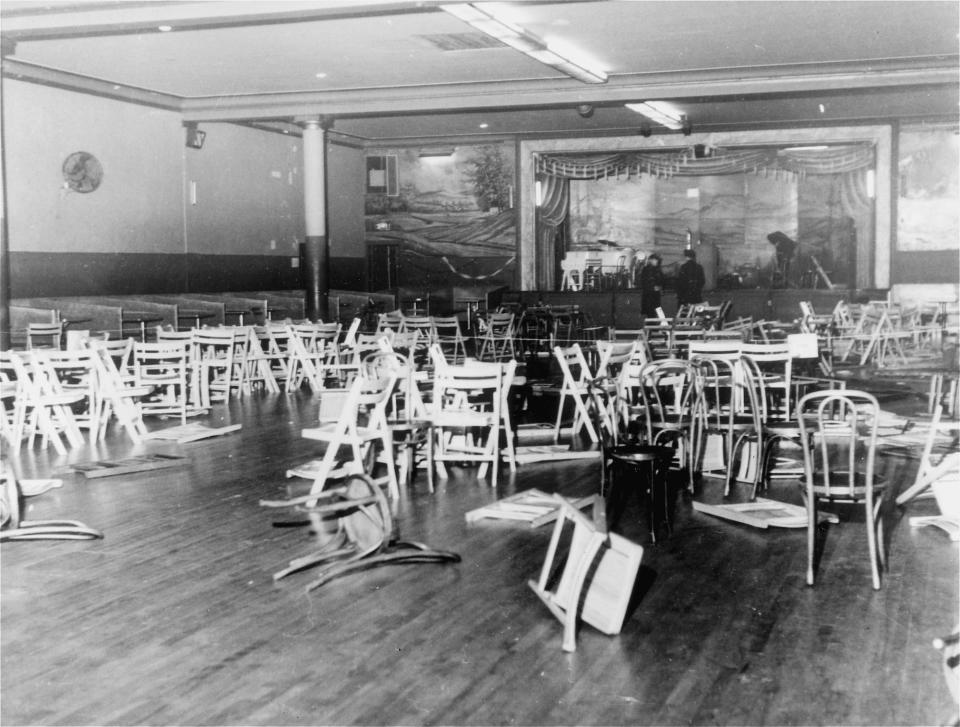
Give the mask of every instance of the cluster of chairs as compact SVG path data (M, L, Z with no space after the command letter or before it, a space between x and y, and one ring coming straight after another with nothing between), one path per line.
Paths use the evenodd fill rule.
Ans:
M592 422L598 417L607 434L655 444L668 441L679 448L684 466L691 474L691 489L705 452L708 434L717 434L724 440L724 474L727 492L737 475L736 460L751 439L768 444L781 423L793 424L796 400L813 387L843 386L843 382L795 375L793 347L787 343L745 342L741 339L692 339L687 341L683 358L653 348L643 331L631 340L618 337L600 341L586 350L579 344L553 349L562 377L554 432L557 441L571 402L573 409L572 434L586 433L595 444L603 435ZM743 467L751 473L755 494L771 461L766 447L762 452L750 452L760 466Z
M118 364L109 341L80 339L83 344L67 351L52 347L32 347L24 351L0 351L0 385L3 407L0 423L2 437L14 451L25 444L31 448L39 437L43 447L51 444L59 454L66 454L67 446L76 447L83 445L83 430L87 430L90 443L102 439L111 420L116 419L134 441L140 441L145 433L139 399L153 391L153 386L136 384L126 365ZM124 341L120 358L128 361L133 341Z
M673 469L682 471L690 492L703 475L716 475L724 479L724 496L729 495L735 480L749 483L751 500L775 477L803 478L808 512L809 552L808 583L813 584L817 512L820 503L853 503L865 509L873 587L880 588L880 572L884 564L881 509L886 482L876 473L875 456L881 413L877 400L867 392L847 390L842 380L797 375L794 371L794 351L789 343L735 340L688 340L684 357L658 357L643 332L632 340L598 341L593 351L586 351L578 344L553 350L562 375L554 436L558 442L571 402L573 410L572 434L584 432L606 451L625 445L665 446L673 450Z
M801 313L800 324L805 331L817 334L826 350L830 351L832 360L864 366L869 365L880 367L908 363L910 357L937 352L941 346L945 323L942 312L935 303L904 305L884 300L876 300L860 304L840 300L829 314L817 314L809 302L800 302Z
M287 475L310 481L308 493L279 500L262 500L264 506L296 509L307 514L318 534L324 531L324 518L343 503L338 501L346 487L361 488L366 494L372 485L384 491L394 507L401 496L400 482L409 483L418 464L425 465L430 492L434 490L434 475L446 480L449 465L478 464L477 477L488 477L495 488L504 456L512 472L516 469L515 436L511 417L510 390L516 380L516 361L480 361L467 357L461 363L446 355L439 341L429 344L422 364L413 355L420 330L415 330L407 353L393 348L400 333L385 329L378 334L378 350L365 355L344 388L326 387L320 395L320 420L317 426L303 429L302 437L325 444L322 457L288 470ZM295 559L273 576L277 579L331 559L331 547L324 547L315 553ZM448 554L427 554L415 548L396 553L396 558L413 560L450 559ZM316 587L341 570L337 565L307 587ZM377 548L390 538L374 536ZM339 534L354 542L358 537L348 532ZM356 477L364 477L371 485L361 485ZM380 513L376 518L380 529L384 519ZM334 403L325 407L325 399Z
M563 275L560 289L570 291L624 289L634 287L636 266L645 259L645 255L630 248L616 248L604 250L587 250L568 251L560 263Z
M315 365L322 350L340 357L340 325L298 324L289 321L261 326L220 326L178 331L158 326L153 342L134 338L110 339L105 334L76 331L65 337L62 330L28 331L26 349L0 352L0 390L3 404L2 435L11 448L33 447L38 438L45 448L49 443L61 454L84 443L84 429L91 443L103 439L110 423L116 420L135 443L148 434L142 417L153 415L180 419L184 425L188 417L258 388L273 392L294 391L306 382L315 387L324 386L323 375ZM336 358L342 377L351 368Z

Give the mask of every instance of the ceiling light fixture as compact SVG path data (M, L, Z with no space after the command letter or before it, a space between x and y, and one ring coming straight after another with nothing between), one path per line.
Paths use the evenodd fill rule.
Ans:
M609 78L604 71L590 67L580 60L576 61L549 46L547 42L512 22L498 15L496 10L477 3L442 4L442 9L480 31L571 77L586 83L605 83Z
M451 157L455 152L455 147L438 147L434 148L422 149L419 153L419 158L428 158Z
M168 25L161 25L157 27L157 30L161 32L169 32L173 30L172 26Z
M649 101L637 103L630 103L624 104L627 108L672 130L680 130L684 128L686 117L678 108L664 101Z

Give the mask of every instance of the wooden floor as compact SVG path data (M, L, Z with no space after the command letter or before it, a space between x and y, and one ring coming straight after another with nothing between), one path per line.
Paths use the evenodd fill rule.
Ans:
M952 630L958 618L958 549L940 530L909 527L908 515L936 512L932 499L887 513L889 568L879 593L871 589L862 519L829 527L816 587L805 586L805 530L755 530L694 512L687 496L678 496L672 537L646 548L632 608L620 636L610 637L583 625L575 654L560 651L561 627L526 585L542 564L551 529L499 522L465 523L464 512L530 486L574 496L596 492L599 466L596 460L526 465L494 491L467 471L458 471L431 496L421 473L398 506L401 535L461 554L462 563L390 566L343 577L305 595L309 572L272 583L271 573L311 548L306 528L273 526L282 514L259 507L259 498L284 494L286 468L313 456L316 444L299 438L299 429L313 424L317 406L308 395L257 395L212 412L210 424L243 424L240 432L184 445L154 443L136 450L117 434L96 450L76 450L65 459L46 452L7 457L21 478L64 477L64 487L30 499L29 518L74 517L106 533L102 542L6 542L2 547L2 696L0 720L4 725L332 725L675 725L934 725L949 718L954 707L931 640ZM90 480L71 472L66 464L146 451L185 452L190 464L165 471ZM909 485L916 463L906 459L885 457L883 466L898 490ZM639 506L631 503L619 529L642 543L648 540ZM778 482L770 496L799 503L797 483ZM699 498L718 498L720 481L707 479Z

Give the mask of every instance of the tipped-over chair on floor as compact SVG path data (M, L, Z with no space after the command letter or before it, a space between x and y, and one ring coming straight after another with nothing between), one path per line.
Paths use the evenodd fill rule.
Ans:
M25 540L82 540L104 538L102 533L77 521L71 520L27 520L22 517L25 509L23 500L25 493L9 468L0 463L0 541Z
M352 474L345 479L342 485L326 490L319 496L304 497L294 504L297 510L328 520L336 518L337 533L321 550L304 557L292 560L287 568L273 575L275 580L308 567L324 564L324 569L305 588L309 591L347 573L387 564L460 562L460 556L452 552L435 550L420 542L399 540L389 503L380 486L365 474Z
M576 627L579 617L605 634L615 635L621 632L643 554L643 547L606 529L603 498L595 498L593 505L593 517L589 518L561 496L555 495L559 511L547 552L538 579L528 581L529 586L563 625L562 650L569 652L576 651ZM562 542L569 545L561 554Z

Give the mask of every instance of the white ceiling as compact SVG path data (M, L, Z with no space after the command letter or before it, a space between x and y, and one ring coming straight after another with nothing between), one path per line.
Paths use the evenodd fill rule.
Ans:
M477 31L440 9L439 2L388 2L384 0L154 2L25 2L5 0L0 5L4 78L20 78L175 109L193 121L289 122L319 114L334 119L333 133L371 143L439 137L492 137L504 134L618 134L639 132L641 117L623 108L624 101L674 99L696 131L884 121L892 118L958 120L960 2L955 1L899 0L868 1L598 0L590 2L498 3L523 27L550 42L572 45L610 74L606 84L587 84L571 79L507 46L443 52L423 36L476 36ZM579 103L595 107L589 118L577 112ZM653 133L671 133L654 124ZM161 23L174 28L160 33Z

